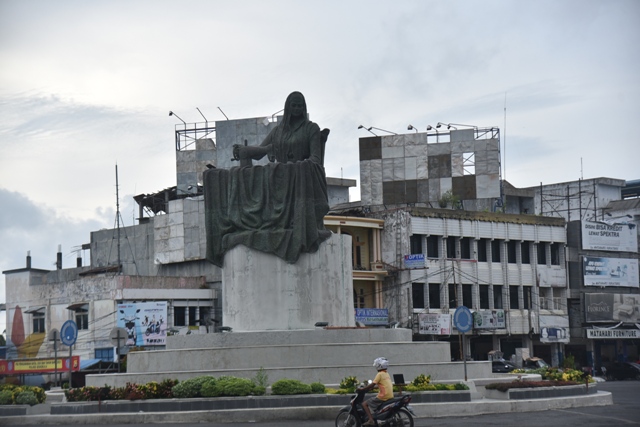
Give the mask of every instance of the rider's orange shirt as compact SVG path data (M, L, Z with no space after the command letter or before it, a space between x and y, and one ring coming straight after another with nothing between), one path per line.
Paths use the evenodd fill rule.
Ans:
M378 372L378 373L374 379L373 382L379 386L379 392L377 398L384 401L394 398L393 391L393 385L390 377L386 370L383 370Z

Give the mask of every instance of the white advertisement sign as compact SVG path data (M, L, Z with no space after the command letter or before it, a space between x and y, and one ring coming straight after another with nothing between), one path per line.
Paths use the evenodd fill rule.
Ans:
M582 248L589 250L597 250L627 252L638 252L638 247L637 232L635 224L631 223L625 224L608 224L601 222L582 221Z
M451 335L451 315L449 314L428 313L418 314L419 324L419 334L440 335Z
M125 345L130 346L160 346L166 344L166 337L167 301L160 302L130 303L118 304L118 319L117 326L124 328L127 332L127 340Z
M558 316L548 316L542 315L539 317L540 333L540 341L546 343L555 343L553 342L569 343L570 338L569 331L569 322L568 317Z
M473 313L474 321L474 329L502 329L506 328L505 314L504 310L481 310Z
M603 287L607 286L628 287L639 288L638 263L638 259L616 258L592 257L585 256L583 260L584 276L584 286L596 286Z

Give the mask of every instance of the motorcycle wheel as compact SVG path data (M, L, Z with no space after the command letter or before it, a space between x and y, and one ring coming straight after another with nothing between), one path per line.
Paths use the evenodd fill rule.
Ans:
M342 409L337 416L335 422L336 427L360 427L361 425L360 420L356 417L349 413L350 412Z
M391 425L395 427L413 427L414 425L413 417L411 415L406 409L400 409L394 416L393 421Z

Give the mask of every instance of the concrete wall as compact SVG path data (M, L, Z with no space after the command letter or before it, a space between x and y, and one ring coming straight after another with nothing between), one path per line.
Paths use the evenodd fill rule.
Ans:
M351 254L351 236L333 234L330 238L321 244L316 253L302 253L296 264L289 264L276 256L256 251L239 245L225 254L222 285L223 311L224 326L228 326L238 331L281 330L308 329L313 328L316 322L327 322L332 326L355 326L353 306L352 266L348 255Z

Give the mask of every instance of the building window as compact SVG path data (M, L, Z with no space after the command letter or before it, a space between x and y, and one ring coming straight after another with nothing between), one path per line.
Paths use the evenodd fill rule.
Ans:
M197 326L198 324L198 320L197 313L198 307L188 307L189 309L189 317L188 315L189 326Z
M517 309L519 308L518 287L519 286L509 286L510 305L510 309Z
M517 263L516 245L516 241L511 240L507 242L507 262L513 264Z
M537 256L538 258L537 263L541 265L546 265L547 261L546 260L546 244L542 242L541 242L537 244Z
M438 283L431 283L428 285L429 293L429 308L434 309L441 309L440 300L440 288L442 286Z
M452 236L449 236L446 240L446 245L447 245L446 249L447 253L447 258L452 259L458 258L456 256L456 237Z
M483 309L488 309L490 308L489 303L489 286L487 285L481 285L479 286L480 308Z
M463 305L468 308L472 308L473 307L472 298L472 286L474 285L468 284L463 284L462 287Z
M492 262L500 263L501 259L500 252L501 241L499 240L492 240L491 243L491 258Z
M32 314L33 329L33 333L44 333L45 331L45 318L44 313L40 312L36 312Z
M410 237L410 248L411 254L422 254L423 252L423 235L415 234L411 236Z
M521 255L522 261L521 259L522 264L530 264L530 243L528 242L522 242L521 245Z
M412 293L413 309L425 309L424 298L424 284L420 283L412 283Z
M430 258L438 258L439 256L439 247L438 243L439 239L437 238L440 236L428 236L427 239L427 257Z
M560 265L560 245L557 243L553 243L550 245L551 265Z
M449 284L448 286L448 290L449 308L457 308L458 304L457 303L457 296L456 285L454 284Z
M478 261L481 262L487 262L487 239L480 239L478 242Z
M174 326L186 326L186 307L179 307L175 306L174 309Z
M503 309L503 286L501 285L495 285L494 284L493 289L494 309Z
M365 292L364 288L361 287L356 290L354 290L354 304L355 308L364 308L366 307L365 296Z
M471 255L472 251L471 252L472 244L472 239L468 237L465 237L460 240L460 255L461 259L472 259Z
M526 286L524 287L523 288L523 309L531 309L530 303L531 299L531 293L532 289L531 286Z
M112 347L108 348L99 348L95 349L95 358L105 362L113 362L114 360L114 349L115 348Z
M75 320L78 330L88 330L89 328L88 324L89 314L89 303L78 303L70 305L67 309L74 312L74 316L73 319Z

